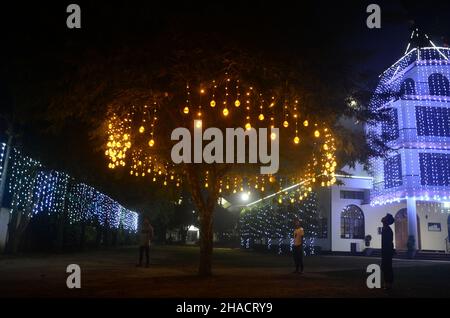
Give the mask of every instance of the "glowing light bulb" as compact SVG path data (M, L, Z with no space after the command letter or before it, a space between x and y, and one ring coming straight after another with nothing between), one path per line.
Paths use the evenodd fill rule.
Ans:
M303 123L303 124L305 127L309 126L309 124L308 120L305 120Z
M286 119L283 123L283 125L286 129L289 125L288 120L287 122Z
M234 104L236 106L234 107L239 107L241 103L239 103L241 102L237 99Z
M270 136L272 140L275 140L277 137L276 133L272 132Z
M186 108L185 106L183 110L184 114L188 114L189 112L189 107L186 106Z
M144 133L145 129L144 126L140 126L139 131L140 133Z
M295 144L298 144L300 142L300 138L297 136L295 136L294 141Z
M225 117L228 116L229 112L230 111L226 108L224 108L222 112Z
M244 192L242 193L241 194L241 200L245 202L249 200L249 194L248 192Z
M210 102L210 106L214 108L216 105L216 104L215 100L211 100Z
M317 130L314 132L314 136L317 138L320 137L320 133L319 130Z
M155 143L154 139L150 139L148 143L149 146L152 147L153 147Z
M252 128L250 123L246 123L245 128L247 129L245 130L250 130Z
M265 117L264 116L262 113L258 116L258 119L261 121L263 121Z

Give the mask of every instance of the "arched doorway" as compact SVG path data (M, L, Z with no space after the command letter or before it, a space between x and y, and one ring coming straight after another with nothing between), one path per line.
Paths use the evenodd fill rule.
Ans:
M407 209L403 208L396 213L395 218L395 248L398 250L407 250L408 234L408 220ZM421 249L420 226L420 221L417 215L417 222L418 242L416 242L418 249Z

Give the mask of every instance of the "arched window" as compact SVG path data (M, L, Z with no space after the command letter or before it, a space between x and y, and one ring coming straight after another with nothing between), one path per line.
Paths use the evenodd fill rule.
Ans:
M449 81L446 77L441 74L437 73L436 73L429 75L428 82L430 94L431 95L446 96L450 96L450 86Z
M415 87L415 83L413 79L409 78L407 79L406 79L401 83L400 92L401 95L416 95Z
M362 210L358 206L354 205L349 205L343 209L341 213L341 238L348 239L364 239L365 233L365 228L364 215Z

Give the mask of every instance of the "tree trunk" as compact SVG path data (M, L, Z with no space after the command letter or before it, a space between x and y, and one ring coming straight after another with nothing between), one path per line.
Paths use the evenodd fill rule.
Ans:
M212 276L212 264L213 242L213 233L212 229L213 221L213 209L205 209L202 211L200 211L200 252L199 275L202 276Z
M202 180L199 179L198 172L199 169L195 169L192 164L187 167L187 176L190 187L193 200L199 212L200 234L200 259L198 272L200 276L211 276L212 274L213 235L213 214L219 193L218 178L216 171L213 166L210 171L209 178L210 187L208 189L206 198L204 198L202 191Z
M25 211L20 210L16 212L16 216L12 218L8 226L9 238L7 243L6 252L8 254L15 254L18 252L21 240L30 220L29 216L27 216Z

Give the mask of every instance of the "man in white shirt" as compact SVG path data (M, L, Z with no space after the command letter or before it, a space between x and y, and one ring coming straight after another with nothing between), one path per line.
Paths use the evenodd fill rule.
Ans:
M303 274L303 244L304 230L301 226L300 222L297 218L294 223L295 227L294 232L294 238L293 255L296 268L297 269L293 272L296 273Z

